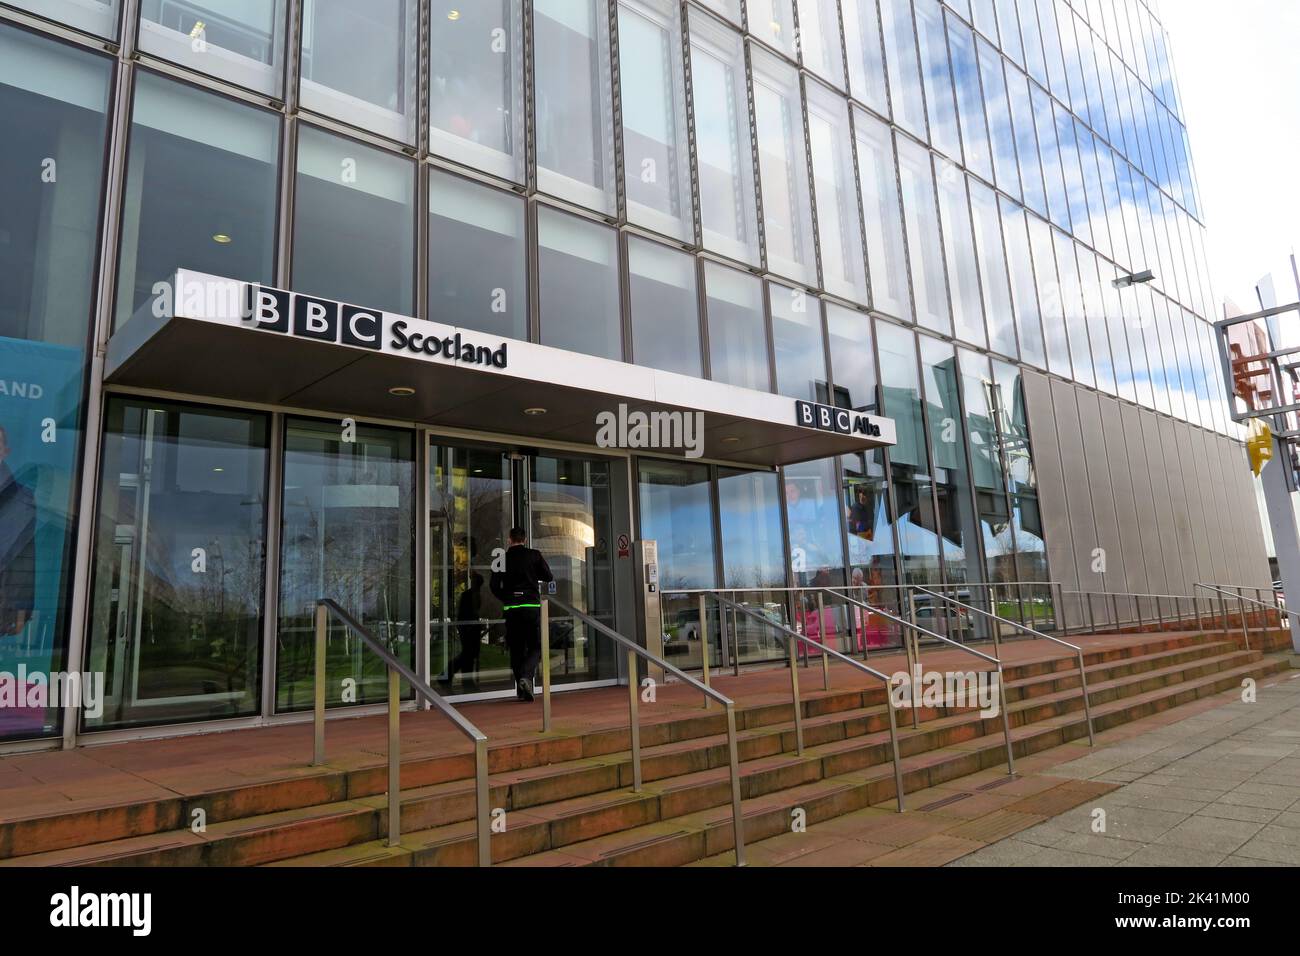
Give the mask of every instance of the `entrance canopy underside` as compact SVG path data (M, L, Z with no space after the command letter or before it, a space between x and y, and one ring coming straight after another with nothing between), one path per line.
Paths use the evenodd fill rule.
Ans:
M755 465L785 465L895 444L894 422L858 413L811 416L830 428L804 427L810 409L794 399L441 324L286 292L243 282L181 271L171 291L134 315L110 340L105 378L110 384L428 424L606 447L648 447L638 442L667 436L668 417L638 436L636 413L703 413L702 441L682 415L678 447L650 446L659 450Z

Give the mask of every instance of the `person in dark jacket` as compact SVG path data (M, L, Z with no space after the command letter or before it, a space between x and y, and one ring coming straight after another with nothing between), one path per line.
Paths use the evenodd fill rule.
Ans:
M555 578L540 551L527 547L527 533L523 528L515 527L509 531L510 546L504 556L505 570L492 572L490 590L502 602L512 672L519 700L532 701L534 676L541 657L540 612L540 596L539 583L551 583Z
M33 614L35 593L35 547L36 507L33 492L17 481L6 462L11 450L8 443L6 430L0 425L0 638L21 634Z

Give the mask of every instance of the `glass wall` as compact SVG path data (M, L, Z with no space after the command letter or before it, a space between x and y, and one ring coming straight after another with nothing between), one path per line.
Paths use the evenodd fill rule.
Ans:
M854 110L854 117L860 187L866 227L866 243L869 266L872 304L876 310L901 318L910 318L911 312L907 263L892 134L888 126L861 110Z
M300 94L302 106L404 143L414 143L416 127L419 0L370 0L364 4L347 0L304 0L302 29Z
M305 125L300 130L298 146L293 278L294 290L410 316L414 311L415 165L399 157Z
M809 132L815 193L819 211L818 223L823 285L829 291L854 301L866 303L866 280L864 272L862 234L858 215L851 132L847 102L839 95L816 83L808 83Z
M97 256L108 99L112 73L110 60L8 27L0 27L0 114L5 132L0 138L0 182L7 184L0 205L0 671L13 676L22 665L35 674L63 669L82 440L82 412ZM0 738L35 736L57 730L61 716L55 707L0 707Z
M416 525L414 435L410 432L344 421L285 420L279 614L276 654L276 709L281 712L310 709L313 699L315 602L322 597L331 598L353 615L408 666L413 665L415 626L414 566ZM326 652L326 694L328 706L371 703L387 699L386 665L331 619Z
M751 47L754 105L768 269L798 282L816 282L816 270L803 113L798 71L763 50Z
M190 0L180 3L169 0L140 0L139 49L190 68L265 94L277 95L281 90L285 37L285 0L265 0L259 3L234 3L209 0Z
M721 553L723 566L722 587L739 589L735 600L772 620L787 623L788 618L783 589L786 585L785 570L785 544L782 532L778 475L773 472L739 471L720 467L717 477ZM735 640L729 653L736 653L741 663L781 657L783 648L779 632L738 613Z
M618 273L618 240L616 231L543 206L538 213L540 341L544 344L607 358L621 359L623 354ZM578 289L584 290L582 295L573 294Z
M141 70L136 79L118 268L116 327L121 325L162 290L157 283L171 283L177 270L183 268L231 278L274 284L279 138L280 123L275 115Z
M822 327L821 300L800 289L768 284L776 374L776 391L789 397L822 402L827 402L826 355Z
M905 138L898 138L899 173L917 322L921 325L948 334L952 332L951 316L948 305L942 242L940 232L930 152Z
M8 5L33 12L57 22L97 36L111 39L117 37L120 0L5 0Z
M628 238L629 293L633 338L633 358L637 364L702 378L699 316L696 283L696 260L692 256L643 239Z
M528 313L526 204L520 197L438 171L429 170L429 319L519 340L528 338Z
M265 415L146 400L112 398L106 412L87 670L104 673L103 713L82 713L86 730L246 716L259 712L265 543L268 421Z
M615 185L610 72L610 50L607 5L599 0L534 0L534 76L536 103L537 184L544 191L606 214L615 212Z
M430 0L430 147L435 153L518 183L524 180L524 132L526 109L524 102L522 12L523 0L479 0L473 4L457 0Z
M711 379L729 384L764 391L771 391L771 380L764 313L763 283L756 277L707 261L704 269L705 303L708 327Z
M629 219L679 239L694 239L685 103L685 90L680 23L680 4L672 0L620 0L618 30L620 64L623 71L637 80L622 87L623 157Z

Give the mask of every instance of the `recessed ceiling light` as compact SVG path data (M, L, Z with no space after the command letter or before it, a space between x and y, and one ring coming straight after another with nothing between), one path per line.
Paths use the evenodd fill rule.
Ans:
M224 468L220 467L215 467L211 470L215 473L220 473L224 472Z
M473 470L474 475L475 474L481 474L483 470L484 469L478 468L477 468Z
M233 241L230 235L223 233L217 233L212 236L213 241L219 244L229 244Z
M735 436L726 436L721 439L722 443L727 444L732 444L740 442L740 438Z
M447 19L451 21L455 21L459 19L461 14L459 10L453 9L447 12Z
M391 395L398 397L409 397L415 394L415 390L413 387L405 386L395 386L388 390Z
M524 414L531 416L539 416L547 413L547 409L542 407L531 407L524 409Z

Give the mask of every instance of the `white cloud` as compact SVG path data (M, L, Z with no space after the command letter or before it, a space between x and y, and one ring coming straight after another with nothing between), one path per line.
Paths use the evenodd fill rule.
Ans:
M1295 51L1300 32L1300 3L1290 0L1166 0L1160 6L1162 20L1169 29L1175 69L1204 208L1213 282L1217 298L1231 297L1248 310L1258 305L1252 287L1264 274L1281 268L1292 251L1300 251L1300 58Z

